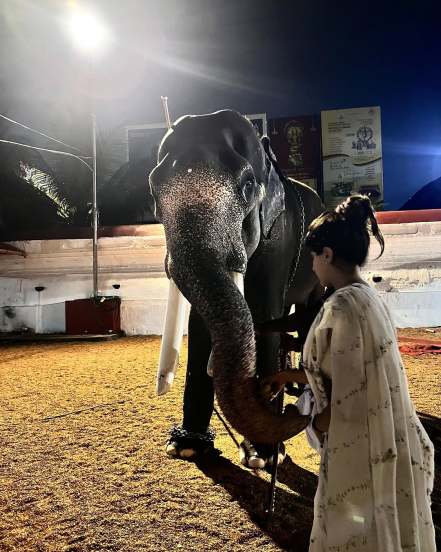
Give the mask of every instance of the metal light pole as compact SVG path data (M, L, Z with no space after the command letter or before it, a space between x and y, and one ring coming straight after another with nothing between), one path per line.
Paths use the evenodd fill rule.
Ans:
M93 179L92 194L92 215L93 237L93 296L95 299L98 295L98 257L97 253L98 231L98 221L97 198L97 174L96 170L97 166L96 145L96 118L95 114L91 114L92 124L92 142L93 168L92 175Z
M70 3L70 16L66 20L67 31L77 49L87 54L96 56L103 52L112 40L112 34L105 24L95 12L86 9L75 3ZM96 134L96 117L94 113L91 116L92 124L93 170L92 168L93 182L92 206L93 246L93 298L98 297L98 265L97 252L98 230L97 192Z

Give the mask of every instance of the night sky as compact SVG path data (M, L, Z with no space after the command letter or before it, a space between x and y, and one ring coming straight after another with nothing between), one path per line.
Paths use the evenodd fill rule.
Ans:
M168 95L172 118L189 113L202 113L231 107L245 113L267 113L267 118L319 114L320 110L380 105L382 110L384 177L386 209L399 208L406 199L425 184L441 175L441 85L440 0L385 2L334 1L182 0L84 2L99 13L113 33L112 43L102 56L87 60L72 48L62 24L71 8L62 0L10 0L2 3L2 53L0 61L1 113L76 143L82 142L78 137L88 132L88 112L94 103L101 132L126 124L158 122L163 120L160 95Z

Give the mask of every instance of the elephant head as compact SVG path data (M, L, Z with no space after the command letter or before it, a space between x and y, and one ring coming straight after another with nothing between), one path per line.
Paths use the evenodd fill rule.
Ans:
M285 195L284 188L251 123L237 112L226 110L207 115L183 117L177 121L163 139L158 152L158 164L150 175L150 187L156 203L156 216L164 225L167 247L166 270L183 294L204 319L210 332L212 344L211 366L215 390L220 407L234 428L254 442L271 443L284 440L302 430L308 422L307 418L300 416L295 408L287 408L282 416L274 414L259 396L257 380L255 376L256 350L253 320L246 301L233 280L231 273L245 274L248 261L263 240L268 238L274 223L285 208Z

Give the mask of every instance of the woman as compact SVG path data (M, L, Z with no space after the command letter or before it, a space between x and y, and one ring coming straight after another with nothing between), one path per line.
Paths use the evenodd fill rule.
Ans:
M335 288L335 292L328 298L311 326L303 351L305 374L314 394L316 414L311 423L321 445L321 463L309 552L342 551L397 552L401 551L436 552L435 538L430 506L434 472L434 453L433 446L417 416L409 395L405 373L401 360L392 319L389 312L376 292L361 278L360 269L367 257L370 242L369 227L384 251L384 242L369 199L364 196L352 196L332 212L326 212L312 222L305 242L313 257L313 269L323 286ZM278 388L288 381L302 381L305 375L298 371L278 373L269 383Z

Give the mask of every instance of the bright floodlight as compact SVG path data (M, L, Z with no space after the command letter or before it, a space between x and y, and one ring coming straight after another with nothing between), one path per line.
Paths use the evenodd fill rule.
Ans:
M92 13L76 9L71 15L68 25L71 36L76 47L84 52L93 53L98 53L104 49L110 40L110 32L102 22Z

